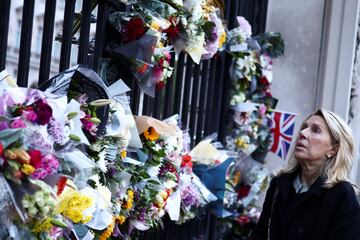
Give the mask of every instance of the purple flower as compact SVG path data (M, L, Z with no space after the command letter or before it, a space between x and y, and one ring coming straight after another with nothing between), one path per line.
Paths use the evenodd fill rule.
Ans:
M4 130L9 128L8 123L4 122L0 122L0 131Z
M51 151L52 147L52 145L48 142L47 138L41 131L35 130L26 140L27 143L32 147L36 149L40 149L44 151Z
M181 193L182 204L186 207L188 208L194 206L199 206L200 204L199 195L191 186L187 186Z
M77 100L80 104L81 105L86 105L87 104L88 96L85 94L80 95L77 99Z
M63 129L60 123L58 122L53 118L51 118L49 124L49 128L48 130L50 134L53 138L55 143L60 144L62 144L64 141L65 137L63 133Z
M203 54L202 59L206 60L211 58L215 55L219 48L219 34L218 34L220 27L221 21L216 14L217 13L214 13L210 14L210 19L215 25L213 29L212 28L211 36L209 36L206 40L205 51L206 49L207 53Z
M26 99L29 100L34 99L32 100L37 101L41 99L41 95L39 91L35 89L28 89Z
M240 27L245 33L249 38L252 34L252 31L251 26L247 20L243 17L242 16L238 16L237 19L238 22Z
M36 169L36 170L32 175L33 178L38 179L42 179L46 177L48 175L54 172L56 172L59 166L59 163L55 156L54 156L50 154L46 154L48 155L43 156L40 168Z

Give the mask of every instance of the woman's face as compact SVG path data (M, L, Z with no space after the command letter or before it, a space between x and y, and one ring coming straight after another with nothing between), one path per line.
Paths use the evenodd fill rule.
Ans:
M301 161L321 161L326 159L327 157L332 156L336 153L336 149L332 144L330 132L328 127L325 121L321 116L313 115L304 122L301 128L298 138L297 137L294 153L295 158Z

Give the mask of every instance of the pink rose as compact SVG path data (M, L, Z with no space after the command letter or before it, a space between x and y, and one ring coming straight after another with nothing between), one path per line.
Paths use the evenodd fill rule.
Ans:
M267 108L264 104L260 104L259 108L259 112L261 116L264 116L266 114Z
M26 124L19 118L20 119L15 119L15 120L11 122L10 127L13 128L26 128Z
M154 83L158 83L161 79L162 74L163 72L160 66L158 65L156 65L153 70L152 78Z

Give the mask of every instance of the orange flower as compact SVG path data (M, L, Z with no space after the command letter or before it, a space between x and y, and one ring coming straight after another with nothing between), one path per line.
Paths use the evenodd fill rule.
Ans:
M136 70L138 73L143 73L141 74L145 73L148 68L148 64L144 63L143 64L137 67Z
M113 217L112 222L101 234L99 237L99 240L105 240L110 238L114 230L115 226L115 217Z
M143 132L145 133L143 133L145 138L148 140L153 141L157 140L159 138L159 134L157 133L153 127L151 127L147 130Z

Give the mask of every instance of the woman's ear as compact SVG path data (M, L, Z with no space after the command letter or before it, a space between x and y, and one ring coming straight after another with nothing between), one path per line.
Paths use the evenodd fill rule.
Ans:
M337 144L334 144L332 148L327 154L327 156L333 157L335 154L336 156L339 146L338 142Z

